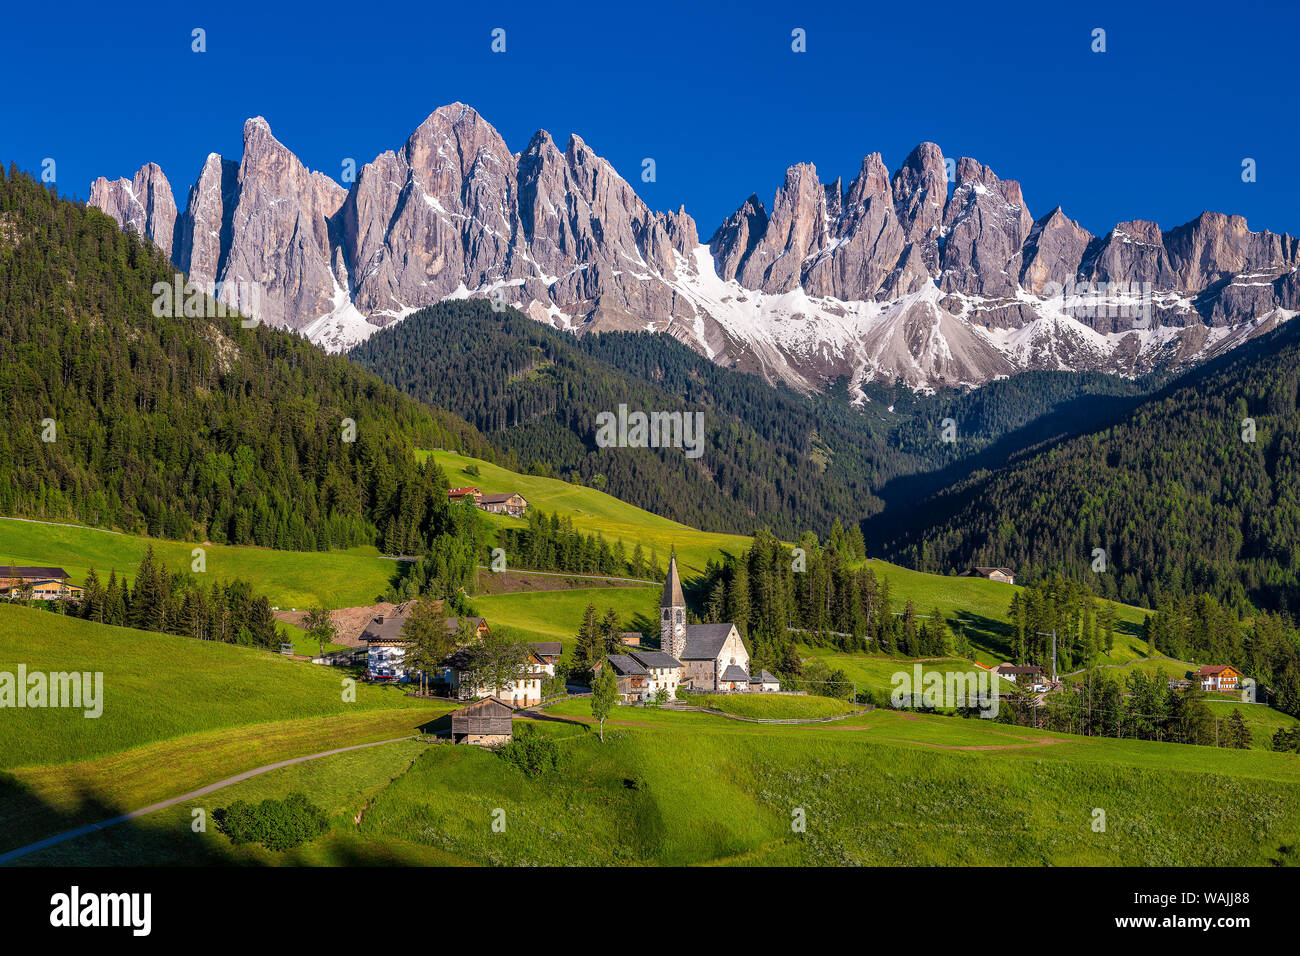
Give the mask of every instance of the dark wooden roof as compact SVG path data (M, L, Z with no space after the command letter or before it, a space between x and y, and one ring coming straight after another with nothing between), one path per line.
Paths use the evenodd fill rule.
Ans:
M560 657L562 653L562 642L554 641L556 642L533 642L532 645L534 652L541 657Z
M650 676L644 665L629 655L611 654L607 656L606 660L618 676Z
M408 643L402 635L402 629L414 603L409 601L397 606L391 611L381 616L373 617L362 633L359 639L370 643L387 644L403 644ZM455 634L458 630L460 619L456 617L450 617L445 620L446 631L450 634ZM472 617L467 619L476 631L484 624L484 618Z
M5 566L0 568L0 579L17 578L51 580L55 579L65 580L70 576L62 567L36 566Z
M647 668L682 668L681 662L671 655L661 651L644 650L632 652L629 656Z

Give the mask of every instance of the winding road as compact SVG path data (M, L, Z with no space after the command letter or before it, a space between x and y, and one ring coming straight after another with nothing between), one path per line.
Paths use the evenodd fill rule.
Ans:
M0 854L0 865L4 865L30 854L78 837L109 828L117 824L139 818L174 805L198 798L262 774L299 763L356 750L412 739L413 734L402 737L350 746L284 760L246 771L188 793L153 804L107 820L73 829L16 849Z

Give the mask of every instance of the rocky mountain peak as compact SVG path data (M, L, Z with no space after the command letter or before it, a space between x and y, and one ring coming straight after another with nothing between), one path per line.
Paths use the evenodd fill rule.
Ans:
M95 180L89 202L153 241L199 284L250 282L260 287L262 320L295 328L329 348L344 348L416 309L449 297L491 294L545 322L578 332L644 328L667 331L712 358L806 389L844 375L853 382L901 377L916 387L977 384L1025 368L1095 368L1130 373L1199 359L1300 312L1300 249L1290 236L1252 232L1242 217L1208 212L1167 233L1151 222L1126 221L1098 239L1058 208L1035 220L1018 184L968 156L948 164L938 144L920 143L891 175L880 153L868 153L847 188L838 176L825 184L809 162L789 166L769 205L753 193L700 246L697 224L684 208L661 213L649 209L631 185L576 132L559 148L549 132L537 131L517 154L474 108L455 102L432 111L400 146L363 165L347 191L325 174L308 170L258 116L244 123L244 153L238 162L209 154L179 216L163 171L149 163L128 180ZM1135 286L1151 305L1141 325L1128 315L1062 309L1059 290L1075 282L1098 287L1107 306Z
M170 257L175 243L177 208L170 184L158 164L150 162L141 167L130 180L123 178L113 181L101 177L92 182L88 205L98 208L114 218L123 229L133 231L148 239Z

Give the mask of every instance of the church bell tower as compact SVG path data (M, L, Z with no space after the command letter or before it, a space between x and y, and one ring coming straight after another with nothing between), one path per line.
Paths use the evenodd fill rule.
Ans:
M671 555L661 603L661 650L680 660L686 644L686 626L685 603L677 568L674 551Z

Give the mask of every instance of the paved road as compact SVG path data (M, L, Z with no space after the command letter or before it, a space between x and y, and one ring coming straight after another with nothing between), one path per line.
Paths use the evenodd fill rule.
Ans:
M571 578L608 581L657 586L662 586L662 582L650 580L592 574L565 573L561 572L514 569L507 569L507 573L551 577ZM478 566L479 570L495 573L490 566Z
M290 759L252 769L183 795L153 804L108 820L67 831L26 846L0 854L0 866L27 855L75 838L107 828L214 792L259 775L295 764L350 751L412 739L411 735L403 737L340 748Z

